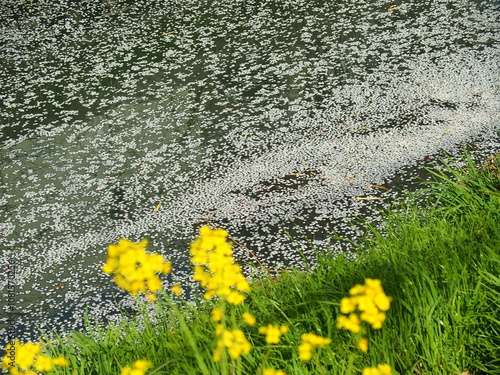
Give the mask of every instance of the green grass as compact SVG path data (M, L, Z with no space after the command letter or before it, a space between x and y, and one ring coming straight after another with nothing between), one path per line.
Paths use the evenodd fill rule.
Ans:
M217 303L207 302L192 306L181 301L174 310L167 298L156 304L162 310L160 322L153 324L144 313L136 318L144 324L144 330L137 330L131 322L99 329L90 327L96 339L91 339L80 333L73 333L65 344L54 344L48 348L55 354L64 355L71 363L71 367L55 369L54 374L119 374L121 367L143 358L151 360L154 367L146 374L262 374L263 366L281 369L287 374L360 374L364 367L387 363L392 366L394 374L500 374L500 199L500 173L493 162L489 169L476 169L468 157L468 171L448 165L448 172L433 172L435 181L407 203L400 203L387 212L384 228L376 229L367 224L367 235L356 244L358 259L355 263L342 256L334 257L325 252L318 254L319 267L309 271L289 270L277 277L263 277L252 285L252 291L242 306L225 306L227 324L243 329L254 348L249 354L235 361L225 358L216 363L211 360L216 339L210 311ZM336 328L340 299L347 296L350 288L356 284L363 284L366 277L380 279L385 291L393 300L382 330L367 329L366 335L370 344L368 352L362 353L356 346L356 341L351 333ZM268 345L254 327L244 326L240 318L243 311L251 312L256 318L258 327L270 323L289 326L289 331L277 345ZM301 333L310 332L333 339L330 345L316 351L311 362L298 361L297 349Z

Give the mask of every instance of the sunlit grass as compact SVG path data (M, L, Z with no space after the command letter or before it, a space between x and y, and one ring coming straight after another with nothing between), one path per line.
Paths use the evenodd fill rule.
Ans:
M155 304L160 320L154 323L145 312L145 306L138 302L138 308L142 313L123 323L102 328L88 326L94 338L75 332L67 340L45 345L53 357L62 356L70 362L70 366L54 368L53 374L116 374L140 360L151 361L151 369L139 362L146 374L365 374L471 374L494 373L500 366L500 277L498 272L500 260L500 176L496 167L478 170L468 158L466 169L448 166L447 172L434 172L435 181L408 203L400 203L387 212L384 228L377 229L367 224L368 234L357 244L358 260L353 262L342 256L334 257L326 250L318 255L318 268L306 272L292 269L281 273L279 277L265 276L251 284L251 291L244 287L237 304L227 302L231 291L218 289L212 285L206 300L194 306L169 291L159 291ZM366 295L377 303L366 308L375 315L364 319L361 298ZM361 318L346 325L347 316L357 311ZM235 270L230 279L235 283L243 281ZM221 239L213 240L223 249L228 251ZM378 282L368 280L380 280L382 289L377 289ZM201 277L207 283L212 276ZM204 263L203 255L197 262Z

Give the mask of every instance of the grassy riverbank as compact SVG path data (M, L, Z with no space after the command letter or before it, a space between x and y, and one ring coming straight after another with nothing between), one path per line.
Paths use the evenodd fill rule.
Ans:
M253 283L245 301L238 305L209 301L194 307L173 295L157 299L156 306L163 311L161 320L154 324L144 315L137 318L145 328L140 332L130 323L94 331L97 341L75 332L67 345L48 344L47 349L53 356L63 355L71 366L55 368L53 374L120 374L120 369L140 359L148 359L152 366L145 374L280 374L269 369L281 370L287 374L361 374L385 374L386 366L375 370L376 365L389 364L393 374L465 374L500 373L500 234L500 172L498 168L499 156L485 168L476 169L469 160L468 169L450 168L448 174L435 172L435 182L427 189L418 193L420 198L393 207L386 215L386 227L380 230L367 226L367 236L356 244L359 256L356 262L318 252L319 267L307 272L292 270L282 273L278 278L269 276ZM381 329L375 329L364 321L358 334L337 328L341 299L349 296L350 289L357 284L364 284L367 278L380 280L383 290L392 300ZM220 361L215 362L213 356L218 338L215 331L219 323L214 308L222 314L221 322L227 330L241 330L249 345L241 343L241 352L234 360L222 350ZM311 333L332 340L311 346L311 360L299 355L298 347L305 342L303 333ZM273 344L258 328L269 324L288 327L277 334L280 342ZM249 313L257 320L255 325L244 324L242 313ZM362 351L361 336L368 340L368 351ZM179 303L171 310L171 300Z

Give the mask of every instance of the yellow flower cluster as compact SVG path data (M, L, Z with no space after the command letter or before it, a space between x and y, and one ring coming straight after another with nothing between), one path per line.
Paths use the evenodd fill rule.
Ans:
M250 292L250 286L243 274L239 265L234 262L231 245L226 240L228 232L222 229L211 230L208 226L202 226L199 231L201 236L195 239L190 246L191 262L195 265L194 272L194 280L198 281L205 290L206 288L205 299L210 299L215 295L226 300L230 304L238 305L244 301L245 297L240 291Z
M246 312L242 314L242 317L244 321L247 325L251 326L255 325L256 321L255 317L253 316L249 313Z
M386 364L380 364L376 367L368 367L363 369L362 374L363 375L391 375L392 370L390 365Z
M182 294L182 287L179 285L174 285L170 288L172 293L178 296L181 296Z
M375 329L380 329L386 317L384 311L389 310L390 306L391 298L386 295L382 288L380 280L367 278L364 285L357 284L349 290L350 297L342 298L340 304L340 310L342 314L351 314L347 316L342 315L338 317L337 328L344 328L354 333L360 332L361 321L367 322ZM359 316L353 312L357 309L360 312Z
M263 374L264 375L286 375L285 372L284 372L280 370L268 369L264 369Z
M301 335L301 343L298 348L299 352L299 359L303 361L307 361L312 358L312 354L314 347L324 347L331 343L331 339L319 336L312 333L308 333Z
M267 343L271 344L275 344L279 343L281 335L282 335L287 332L288 332L288 327L287 327L283 325L280 327L270 324L267 325L259 328L259 333L267 335L265 339Z
M211 313L212 316L212 320L216 322L220 322L221 321L223 316L223 312L221 308L214 308Z
M125 367L121 369L120 375L144 375L149 368L151 368L152 364L147 360L138 360L131 365L133 366L125 366Z
M233 330L225 330L222 325L219 325L216 330L216 333L218 337L217 343L217 347L214 352L213 358L216 362L220 360L223 348L227 348L229 354L233 359L237 359L242 354L248 354L252 347L241 330L237 329Z
M358 348L363 352L367 352L368 350L368 340L365 338L361 338L357 343Z
M102 269L106 274L114 274L114 280L116 284L134 296L141 292L145 293L150 300L154 301L156 297L154 294L162 288L162 282L156 273L169 273L171 270L171 264L165 261L163 257L159 254L152 254L146 252L147 239L143 239L138 244L125 239L120 239L116 245L113 244L108 246L108 257L106 262Z
M69 366L69 362L65 358L61 356L54 358L48 356L41 353L41 344L30 343L22 344L16 339L14 342L7 344L5 349L6 353L2 360L2 369L9 369L9 374L14 375L35 375L39 372L49 372L53 370L55 366Z

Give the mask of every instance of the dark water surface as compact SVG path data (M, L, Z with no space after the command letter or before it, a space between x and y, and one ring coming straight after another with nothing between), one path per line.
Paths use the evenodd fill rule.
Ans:
M414 184L424 166L432 165L442 151L455 155L466 144L474 144L476 158L500 151L498 28L498 4L486 1L451 2L442 0L405 3L374 1L158 1L143 2L123 1L3 1L0 7L0 265L2 271L0 329L1 339L37 339L37 326L60 331L80 328L85 306L94 318L117 319L118 308L130 306L130 298L117 290L99 267L105 259L107 245L123 237L133 240L150 237L152 248L174 262L174 273L166 283L178 282L190 286L187 250L200 224L208 222L227 228L236 240L250 247L270 269L303 265L297 247L314 263L313 249L301 238L292 244L283 229L309 237L316 246L340 253L350 249L325 235L336 232L353 239L359 234L350 223L359 216L375 221L380 219L376 210ZM242 247L235 249L240 263L253 260ZM369 195L386 200L355 200ZM16 288L13 302L8 299L12 285ZM373 184L391 186L389 191L376 188Z

